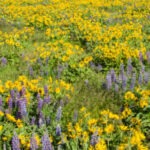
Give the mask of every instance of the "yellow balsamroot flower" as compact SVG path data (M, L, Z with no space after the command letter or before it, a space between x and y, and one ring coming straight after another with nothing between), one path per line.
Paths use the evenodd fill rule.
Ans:
M75 130L78 136L80 136L82 131L82 129L79 124L80 123L76 123L74 129L75 127Z
M0 125L0 131L4 128L2 127L4 126Z
M127 144L120 144L117 150L126 150L127 146Z
M0 85L0 93L4 93L5 91L5 90L4 86Z
M16 124L18 128L22 128L23 126L22 120L18 119L16 120Z
M4 115L4 114L1 110L0 112L0 117L3 117Z
M96 125L97 121L97 119L90 119L88 122L88 126Z
M125 131L129 130L128 127L129 126L121 125L118 127L123 131Z
M5 136L3 137L2 138L3 141L7 141L9 139Z
M141 108L143 108L149 105L148 100L148 96L145 96L141 98L139 103Z
M105 132L109 134L110 133L114 131L114 125L112 124L110 124L106 126L104 130L105 130Z
M137 100L137 99L134 94L135 93L130 92L132 91L127 91L129 92L126 92L124 97L126 101L127 100Z
M126 118L130 115L132 114L131 108L130 110L128 107L125 107L124 112L123 110L121 118Z
M139 130L140 131L133 129L133 136L131 138L131 144L133 145L137 145L142 143L142 139L143 141L145 139L145 135Z
M35 135L35 139L37 143L38 147L40 144L40 137L37 135Z
M138 144L137 146L137 150L149 150L149 148L148 147L141 144Z
M90 146L89 150L107 150L107 147L105 141L102 139L100 139L96 145L94 146L96 147Z
M60 92L60 88L58 86L55 90L55 91L58 95Z
M117 114L113 114L111 111L109 114L109 117L110 119L114 119L119 120L119 116Z
M15 117L10 114L6 114L6 118L10 121L12 122L16 122L16 121Z

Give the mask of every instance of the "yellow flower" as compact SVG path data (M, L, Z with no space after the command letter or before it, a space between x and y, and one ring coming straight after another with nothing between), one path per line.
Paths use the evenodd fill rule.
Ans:
M15 117L10 114L6 114L6 117L9 121L16 122L16 121Z
M3 117L4 115L4 114L1 110L0 112L0 116Z
M16 123L18 128L22 128L23 126L22 120L18 119L17 118Z
M58 95L60 92L60 88L59 87L55 89L55 91Z
M130 115L132 114L131 108L130 110L128 107L125 107L124 111L122 112L122 116L120 117L125 118L126 118Z
M143 139L144 140L145 139L145 135L140 131L133 129L133 136L131 138L131 144L133 145L137 145L141 143Z
M114 125L110 124L106 126L104 130L105 130L106 133L110 133L114 131Z
M134 94L130 91L129 91L127 92L126 92L124 97L126 101L127 100L137 100L137 99Z
M123 131L127 131L128 129L128 127L124 125L120 125L119 128Z
M4 136L5 137L2 137L3 142L4 141L7 141L8 139L8 138Z
M2 127L4 126L0 125L0 131L4 128Z

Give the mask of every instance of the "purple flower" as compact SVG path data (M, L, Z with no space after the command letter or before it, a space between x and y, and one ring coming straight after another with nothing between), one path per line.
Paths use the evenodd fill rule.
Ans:
M135 86L136 78L136 74L135 72L132 76L131 80L130 89L131 90L133 90Z
M8 106L9 110L12 110L13 106L13 101L11 97L10 97L8 101Z
M34 136L33 134L30 140L30 148L31 150L35 150L38 149L37 141L36 140Z
M49 137L47 133L46 132L42 138L42 150L53 150L52 145L50 141Z
M46 118L46 125L50 125L51 121L49 116L47 117Z
M31 121L31 125L35 125L35 121L37 119L34 117L32 117Z
M146 55L147 57L148 63L150 63L150 51L148 51L147 53L146 51Z
M19 107L19 111L21 114L21 116L22 118L26 116L27 114L26 100L27 99L20 99L18 102Z
M2 99L0 96L0 111L2 108L2 103L3 105Z
M4 67L7 63L7 59L4 57L2 57L1 59L1 63Z
M131 59L128 60L127 69L127 75L130 76L132 72L133 68Z
M44 99L44 104L49 104L50 102L50 98L51 100L50 96L45 96Z
M115 92L118 92L119 91L119 87L118 84L115 84Z
M98 137L97 133L94 133L91 137L90 143L93 147L94 146L96 145L98 141Z
M43 125L44 123L44 117L42 113L43 112L40 112L39 117L38 123L39 127Z
M141 85L143 81L143 79L142 72L140 71L138 79L138 84Z
M38 112L40 112L43 106L43 100L40 98L38 101Z
M48 93L48 88L45 84L44 89L44 94L47 95Z
M106 77L106 82L107 90L111 89L112 85L112 81L111 74L109 72Z
M12 139L12 150L20 150L20 143L18 137L16 133L14 133L14 135Z
M102 67L99 63L98 66L96 66L97 71L101 71L102 69Z
M62 113L62 107L60 106L57 111L56 118L57 121L60 121Z
M112 82L116 82L116 75L114 69L111 69L110 75L111 73L111 78Z
M150 82L149 81L150 74L148 72L144 72L144 82L146 83Z
M10 93L11 98L14 100L15 98L15 91L13 90L11 90Z
M142 52L139 52L139 58L142 63L143 61L143 56Z
M26 95L25 94L26 90L24 86L20 91L20 96Z
M58 124L56 128L56 136L60 136L61 134L61 128L59 124Z
M77 121L78 116L78 112L76 110L74 113L73 120L76 121Z
M29 68L29 75L32 76L33 76L33 69L31 65Z

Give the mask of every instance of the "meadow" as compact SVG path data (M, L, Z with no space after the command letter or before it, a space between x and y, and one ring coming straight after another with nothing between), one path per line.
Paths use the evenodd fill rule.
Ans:
M0 0L0 150L150 150L150 1L146 0L52 0Z

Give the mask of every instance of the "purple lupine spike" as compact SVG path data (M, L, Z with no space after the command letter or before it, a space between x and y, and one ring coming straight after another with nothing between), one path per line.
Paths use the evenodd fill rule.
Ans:
M143 55L141 51L139 53L139 59L142 63L143 61Z
M76 122L78 117L78 113L79 112L75 111L73 117L73 121L75 121Z
M32 76L33 76L33 69L31 65L29 68L29 75Z
M122 89L125 90L126 90L127 83L127 79L126 75L122 75Z
M26 90L24 86L20 91L20 96L26 95L25 94Z
M149 81L150 74L148 72L144 72L144 82L146 83L150 82Z
M144 75L145 69L145 68L144 64L141 64L141 71Z
M38 101L38 111L39 113L42 109L43 105L43 100L40 98Z
M40 128L44 123L44 117L42 113L43 112L40 112L39 117L38 124Z
M59 124L58 124L56 128L56 136L60 136L61 134L61 128Z
M31 125L35 125L36 118L33 116L31 119Z
M50 95L46 96L44 98L44 104L49 104L50 103L50 99L51 99Z
M42 138L42 150L53 150L52 145L50 141L49 137L47 133L45 133Z
M101 71L103 69L101 65L99 63L97 67L96 66L97 71Z
M119 87L118 84L115 83L115 92L118 92L119 91Z
M150 51L147 51L146 54L148 63L150 63Z
M0 111L2 108L2 103L3 105L2 98L2 97L0 97Z
M63 70L64 69L62 65L58 65L57 70L57 78L60 78L61 74Z
M116 82L116 75L114 69L111 69L110 75L111 73L111 78L112 82Z
M49 61L49 57L46 57L45 64L46 62L46 66L47 65Z
M37 150L38 148L37 142L35 138L34 134L33 134L30 140L30 149L33 150Z
M1 61L2 66L5 66L7 64L7 60L4 56L3 58L2 56Z
M131 80L130 89L131 90L133 90L135 86L136 78L136 74L135 72L132 76Z
M37 100L39 101L41 98L39 92L37 95Z
M16 94L16 98L19 99L21 98L20 92L17 92Z
M46 84L44 87L44 94L47 95L48 93L48 86Z
M93 69L96 67L94 63L91 61L90 63L90 67Z
M93 147L94 146L97 144L98 140L98 136L96 132L94 133L93 134L91 137L90 143Z
M122 63L120 66L120 75L119 75L121 79L122 85L122 89L125 90L127 85L127 78L124 72L124 65Z
M106 77L106 82L107 90L110 90L112 86L112 82L111 75L109 72Z
M131 59L128 60L127 69L127 75L130 76L132 72L133 68Z
M60 121L62 113L62 107L61 106L57 109L56 120L59 121Z
M138 84L141 85L142 85L143 79L142 72L140 71L138 79Z
M10 93L11 98L14 100L15 98L15 91L13 90L11 90Z
M51 121L50 117L48 117L50 116L46 117L46 125L50 125Z
M20 150L20 144L19 139L16 133L14 133L14 135L12 139L12 150Z
M21 98L18 102L19 107L19 111L21 114L21 116L22 118L26 116L27 114L26 101L22 99Z
M13 101L11 97L10 97L8 101L8 106L9 110L12 110L13 106Z

